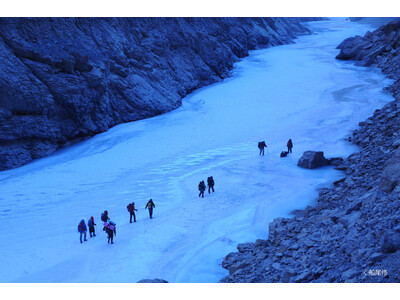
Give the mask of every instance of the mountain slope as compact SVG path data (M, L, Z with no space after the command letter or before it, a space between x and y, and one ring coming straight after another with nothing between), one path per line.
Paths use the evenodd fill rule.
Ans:
M310 32L294 18L1 18L0 23L0 56L3 62L0 69L0 170L17 167L33 159L48 155L63 145L100 133L117 124L155 116L172 110L181 105L181 99L195 89L218 81L227 76L235 61L247 55L249 50L288 43L299 34Z

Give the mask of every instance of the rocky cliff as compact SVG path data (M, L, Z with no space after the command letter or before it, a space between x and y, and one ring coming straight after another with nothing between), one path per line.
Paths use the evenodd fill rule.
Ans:
M181 99L195 89L218 81L227 76L235 61L247 55L249 50L289 43L299 34L309 33L295 18L0 18L0 56L2 63L0 67L0 170L17 167L32 160L49 154L68 143L92 136L120 123L151 117L170 111L181 105Z
M238 252L231 253L224 258L222 265L231 274L220 281L225 282L400 282L400 213L400 95L399 91L400 79L400 23L396 22L384 26L373 32L368 32L365 36L346 39L339 47L341 51L337 59L355 59L359 65L380 67L387 75L396 81L389 89L395 97L395 101L378 110L355 131L348 139L361 147L361 151L341 161L336 160L336 168L344 171L343 178L334 183L332 187L321 190L315 206L293 212L293 218L277 218L270 224L268 239L238 245Z

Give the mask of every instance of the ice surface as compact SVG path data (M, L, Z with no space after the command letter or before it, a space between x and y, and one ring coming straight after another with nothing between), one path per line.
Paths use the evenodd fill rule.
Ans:
M146 278L162 278L170 282L216 282L229 273L221 267L222 257L235 250L238 243L267 238L269 222L280 216L287 216L292 210L304 208L315 201L318 188L329 185L344 174L329 167L313 170L300 169L295 165L305 150L323 150L327 157L346 156L358 149L344 140L360 122L393 98L380 91L391 82L376 69L356 67L352 63L335 60L338 44L347 37L365 33L370 27L342 19L309 23L316 34L299 38L295 44L255 51L235 65L232 78L197 91L184 99L182 107L170 113L149 119L117 126L105 133L17 169L0 173L0 214L3 226L0 268L0 282L134 282ZM86 222L92 215L97 223L97 236L80 245L76 228L82 217ZM117 234L114 245L107 244L105 233L101 230L100 213L106 209L117 224ZM215 193L199 199L197 184L211 175L215 178ZM130 224L126 205L133 200L138 208L136 223ZM294 142L293 154L283 159L278 156L290 137ZM150 197L155 202L154 217L150 220L144 207ZM264 158L258 155L257 141L265 140L268 146Z

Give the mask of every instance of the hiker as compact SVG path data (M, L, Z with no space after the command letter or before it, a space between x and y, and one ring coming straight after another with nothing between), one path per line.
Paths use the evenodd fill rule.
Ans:
M108 211L106 210L105 209L104 213L101 214L101 220L104 222L106 222L111 219L108 217Z
M258 143L258 148L260 149L260 153L259 155L261 155L261 154L264 155L264 148L268 146L266 145L265 141L263 141Z
M198 188L200 192L199 194L199 198L200 196L204 197L204 191L206 190L206 186L204 182L205 181L201 181L199 184Z
M90 237L91 237L93 236L91 235L96 236L95 231L95 227L93 227L97 224L94 223L94 218L92 215L88 221L88 224Z
M288 152L286 151L282 151L280 155L281 159L282 157L286 157L288 154Z
M106 228L106 232L108 235L108 242L109 244L111 239L111 244L114 244L113 240L114 234L116 237L116 224L110 220L107 224L107 222L104 223L104 227Z
M78 230L80 234L80 243L82 243L82 233L84 236L84 241L87 241L86 236L87 228L84 220L82 219L78 225Z
M108 211L106 210L105 209L104 213L101 214L101 221L106 222L111 219L108 217ZM105 229L107 228L103 227L103 231L105 231Z
M208 191L210 195L210 190L211 188L213 193L214 191L214 185L215 183L212 176L211 176L207 178L208 186Z
M130 223L132 223L132 215L134 218L134 222L136 222L136 219L135 212L133 212L138 210L134 208L136 207L134 205L136 204L133 202L129 204L128 203L127 209L130 214Z
M146 210L146 207L149 211L149 215L151 219L153 214L153 209L155 206L151 198L146 205L145 208Z
M293 143L291 139L289 139L287 143L288 153L292 153Z

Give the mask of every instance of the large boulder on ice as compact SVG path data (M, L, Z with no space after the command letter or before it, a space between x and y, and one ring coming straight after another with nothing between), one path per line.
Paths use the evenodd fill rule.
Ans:
M329 161L324 157L324 153L321 151L306 151L300 159L297 165L300 167L310 169L314 169L323 166L327 165Z
M380 187L383 192L389 193L391 192L399 185L400 181L400 149L396 151L395 152L391 158L387 161L384 167L381 177Z

